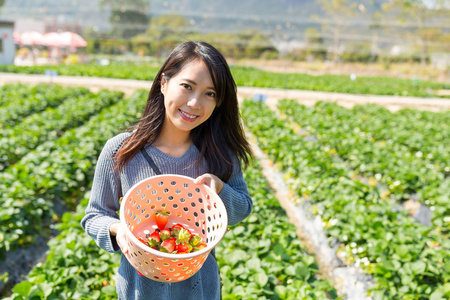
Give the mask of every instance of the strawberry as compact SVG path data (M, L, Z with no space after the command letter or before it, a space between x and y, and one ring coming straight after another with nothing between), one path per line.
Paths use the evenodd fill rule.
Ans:
M207 244L205 243L200 243L199 245L193 248L193 251L198 251L207 247Z
M159 234L160 234L160 239L163 241L167 239L171 238L171 232L169 228L165 228L161 230Z
M177 252L177 254L183 254L190 253L191 249L192 251L192 247L189 243L185 242L186 243L181 243L177 245L175 249Z
M171 229L172 231L172 233L174 237L178 236L178 234L179 230L180 230L185 227L181 226L183 225L178 224L174 224Z
M199 235L191 235L189 242L189 244L193 246L194 247L198 246L201 243L202 239Z
M169 215L166 211L165 213L166 206L165 206L163 211L157 211L155 215L155 219L157 227L161 230L164 229L168 222L168 217Z
M177 243L177 244L184 243L188 243L192 234L191 233L188 229L182 228L177 232L179 233L175 236Z
M160 234L159 230L155 230L149 237L148 239L148 243L150 247L154 248L158 248L161 240L160 238Z
M174 238L170 238L163 241L160 246L160 251L167 253L171 253L174 252L176 245L176 239Z

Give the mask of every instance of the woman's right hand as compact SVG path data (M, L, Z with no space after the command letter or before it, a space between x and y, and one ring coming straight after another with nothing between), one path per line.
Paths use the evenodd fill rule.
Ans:
M111 224L110 229L110 231L111 235L116 237L117 244L118 244L123 254L126 254L128 251L125 232L122 227L120 222L115 223Z

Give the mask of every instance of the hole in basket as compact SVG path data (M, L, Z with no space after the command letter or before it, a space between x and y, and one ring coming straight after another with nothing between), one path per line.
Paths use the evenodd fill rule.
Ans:
M176 270L173 268L171 268L170 267L169 272L174 272Z
M192 193L188 193L187 195L190 199L191 197L192 199L193 195Z
M150 207L152 210L156 208L156 205L151 205L151 207Z
M188 219L186 220L190 222L192 219L192 218L188 216L186 219Z
M217 208L217 204L218 203L214 202L214 208L218 209Z
M158 198L157 196L157 201L161 201L162 199L163 198L159 196Z
M145 259L144 262L144 263L148 265L148 263Z
M178 212L176 215L179 217L182 217L182 213Z
M150 214L146 214L145 217L147 220L150 216Z
M154 276L155 279L159 279L159 277L158 276Z
M165 276L168 274L166 273L162 273L159 275Z
M173 279L169 278L164 279L167 281L171 281Z
M194 212L194 216L197 217L198 217L198 213L196 212Z
M187 212L189 209L186 207L184 207L183 210Z
M178 206L177 204L173 204L173 208L175 209L179 207Z
M157 266L155 266L155 269L160 270L161 270L161 267Z
M214 213L213 216L214 220L216 220L216 217Z
M148 204L152 201L150 199L147 199L146 203Z
M154 195L158 192L156 190L152 190L151 194Z
M138 215L134 215L133 220L136 220L137 216Z
M183 203L186 201L184 198L180 198L180 202Z
M162 203L161 206L163 208L164 208L168 205L166 203Z
M211 210L211 206L209 204L207 207L208 210Z
M219 218L223 217L222 216L220 211L219 214Z
M182 263L178 263L180 264L176 264L181 267L181 266L185 265Z
M136 201L133 202L133 207L136 206L137 202L136 204Z
M173 196L169 196L168 199L170 201L171 201L175 198Z
M139 218L136 223L139 224L140 224L141 220L140 218Z
M184 188L188 188L189 186L189 184L185 183L183 185Z
M138 191L137 189L136 195L139 195L141 192L140 188Z
M198 198L198 202L201 203L203 203L203 199L202 198Z
M199 223L197 222L195 222L195 226L198 227L199 227Z
M206 243L208 243L209 242L209 238L206 238Z
M175 186L176 185L176 181L172 181L171 184L173 186Z
M189 270L185 273L188 274L189 274L193 271L191 270Z
M145 208L141 210L141 214L145 213Z
M147 187L147 189L150 189L152 185L150 184L148 184Z
M157 185L161 186L165 183L162 181L161 181L157 183L159 184Z
M200 209L200 210L203 215L205 212L203 208Z
M141 207L141 206L140 203L136 208L138 211Z
M150 260L152 261L150 262L155 263L155 260L153 259Z
M198 188L199 187L195 188L195 190L198 194L200 191L200 189Z
M130 215L130 219L133 215L133 214L131 211Z
M205 231L206 230L202 229L202 234L205 235Z
M146 195L144 193L141 197L142 200L145 199Z
M182 280L186 277L182 276L177 279Z
M177 259L172 259L172 262L177 262L179 260Z
M166 188L162 191L165 193L168 193L169 191L170 190Z
M212 217L208 216L208 221L211 222L211 218Z
M181 190L179 189L178 189L174 192L179 195L180 193L181 195Z
M180 273L175 273L174 276L180 276Z
M139 250L138 252L142 257L142 254Z
M194 207L196 206L195 202L191 202L191 206Z
M169 266L169 263L164 262L163 265L165 266Z

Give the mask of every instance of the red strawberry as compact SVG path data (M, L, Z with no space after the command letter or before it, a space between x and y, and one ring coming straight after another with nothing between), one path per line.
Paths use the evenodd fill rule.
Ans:
M198 251L207 247L207 244L205 243L200 243L199 245L193 248L193 251Z
M171 238L163 241L160 246L160 251L168 253L172 253L175 249L176 245L176 240L175 238Z
M193 247L197 246L201 243L202 239L199 235L192 235L190 238L189 242Z
M160 234L159 230L155 230L149 237L148 239L148 243L150 247L154 248L158 248L159 245L161 240L160 238Z
M159 234L160 234L160 239L163 241L167 239L171 238L171 233L170 229L166 228L165 228L161 230Z
M177 245L175 249L177 252L177 254L183 254L190 253L191 249L192 251L192 247L189 243L185 242L186 243L181 243Z
M163 211L157 211L155 215L155 219L157 227L161 230L167 225L168 221L168 217L169 215L165 210L166 207L165 206Z
M178 224L174 224L171 229L172 231L172 235L173 233L174 237L178 236L178 234L179 230L180 230L185 227L181 226L183 225Z

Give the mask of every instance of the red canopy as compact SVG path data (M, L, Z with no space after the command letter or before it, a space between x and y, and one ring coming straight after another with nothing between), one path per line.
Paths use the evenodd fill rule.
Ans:
M46 33L43 38L43 45L55 47L85 47L87 46L87 42L79 35L75 33L71 32L64 32L60 33L54 32L49 32L51 33Z
M41 45L43 41L43 36L41 33L34 31L28 31L30 32L25 32L21 34L19 40L21 44L26 45Z

